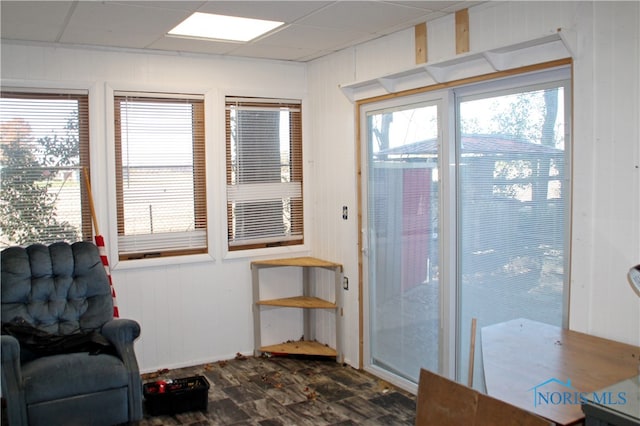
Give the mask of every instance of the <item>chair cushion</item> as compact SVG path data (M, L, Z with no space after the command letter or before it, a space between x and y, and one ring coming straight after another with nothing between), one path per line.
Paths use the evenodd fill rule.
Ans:
M25 399L28 404L77 395L118 388L128 385L128 376L125 366L117 357L105 354L93 355L86 353L74 353L39 358L33 361L23 364L22 372L25 388Z

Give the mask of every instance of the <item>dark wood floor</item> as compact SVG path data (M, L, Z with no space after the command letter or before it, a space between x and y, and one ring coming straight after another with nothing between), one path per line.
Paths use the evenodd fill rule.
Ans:
M199 410L172 415L151 416L145 406L145 418L137 426L164 425L251 425L255 426L330 425L413 425L415 421L415 397L371 375L326 359L318 359L283 357L261 358L239 356L233 360L143 375L143 381L147 383L162 379L180 378L199 375L205 376L210 384L207 411Z

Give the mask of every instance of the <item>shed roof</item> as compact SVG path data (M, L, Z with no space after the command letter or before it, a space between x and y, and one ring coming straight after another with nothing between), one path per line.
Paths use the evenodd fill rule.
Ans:
M551 156L563 154L563 150L543 145L520 140L513 137L501 135L462 135L462 155L502 155L511 154L515 155L532 154L539 156ZM374 155L378 157L383 156L405 158L429 156L435 156L438 151L438 141L435 139L429 139L409 144L382 150Z

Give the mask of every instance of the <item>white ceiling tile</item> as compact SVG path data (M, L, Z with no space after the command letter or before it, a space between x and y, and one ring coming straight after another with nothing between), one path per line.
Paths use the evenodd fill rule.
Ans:
M277 58L283 60L297 61L307 57L316 55L318 51L316 49L304 48L269 46L252 44L239 47L229 52L229 55L269 59L272 58Z
M257 45L303 48L320 50L329 49L337 45L342 45L350 42L355 39L360 39L367 37L367 33L350 29L317 27L293 24L255 43Z
M218 42L207 40L168 36L164 36L144 47L151 49L172 51L181 52L206 53L211 54L225 54L234 50L237 46L231 43L222 42Z
M189 12L172 9L168 9L107 2L85 2L79 2L62 36L61 41L69 43L105 45L121 47L142 48L150 44L163 35L189 15Z
M435 11L431 11L427 13L422 15L416 15L416 17L402 22L402 23L392 26L386 27L376 34L380 35L385 35L390 34L394 32L413 27L418 24L427 22L434 19L448 15L444 12Z
M432 1L428 0L426 1L410 0L405 1L393 1L392 4L397 4L414 7L432 11L441 11L447 8L458 5L465 2L461 1ZM467 3L472 3L471 1Z
M73 5L69 2L43 1L0 1L1 27L1 33L3 39L55 42L64 25L67 16Z
M486 2L480 1L460 1L458 2L450 2L453 4L450 6L446 7L441 10L449 13L453 13L457 11L466 8L470 8L470 7Z
M373 2L367 3L356 1L348 1L335 3L300 20L298 24L322 27L349 29L371 33L375 33L386 27L395 26L407 20L413 18L418 14L423 14L423 10L405 6L387 3Z
M193 12L197 11L201 6L207 3L206 1L186 1L176 0L172 1L166 0L155 1L143 0L139 1L127 0L109 0L110 3L114 4L119 3L125 5L132 6L149 7L171 9Z
M214 1L206 2L199 10L200 12L222 14L259 19L282 21L286 23L292 23L301 18L317 10L324 8L332 3L328 1L246 1Z

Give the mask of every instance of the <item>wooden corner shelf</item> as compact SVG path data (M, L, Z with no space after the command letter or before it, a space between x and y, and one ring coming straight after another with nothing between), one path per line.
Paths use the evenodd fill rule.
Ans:
M291 258L251 261L253 291L254 351L256 356L265 353L308 355L335 357L338 362L342 362L342 328L341 323L342 311L342 284L343 268L341 264L311 257L297 257ZM303 309L303 340L292 341L271 345L263 345L261 333L261 311L263 307ZM274 267L302 267L303 273L302 294L291 297L268 299L260 299L260 269ZM333 311L335 323L335 348L315 340L316 317L310 313L318 308ZM316 276L312 273L316 267L332 271L334 275L333 286L334 286L335 302L323 299L312 294L315 287L311 282Z

